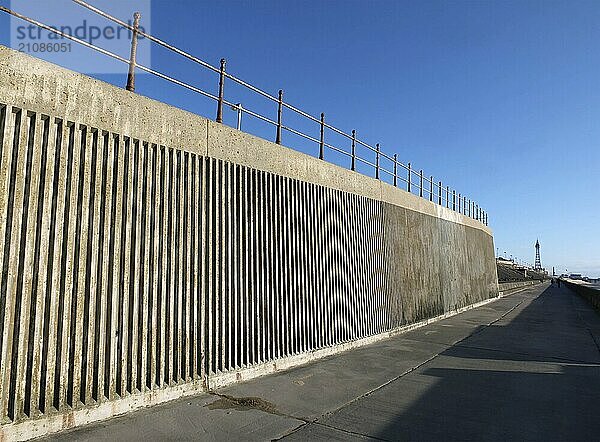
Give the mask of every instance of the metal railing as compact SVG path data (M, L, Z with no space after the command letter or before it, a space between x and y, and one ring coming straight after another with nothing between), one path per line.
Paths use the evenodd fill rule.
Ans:
M216 118L217 123L223 123L223 108L226 104L238 112L238 129L242 114L246 114L271 125L276 128L275 143L282 144L282 131L288 132L318 145L320 159L325 161L325 148L350 159L350 169L356 172L358 163L373 169L375 178L381 180L384 174L395 188L404 182L407 191L488 225L488 214L475 202L431 176L413 168L410 162L405 164L398 160L398 154L390 155L382 152L379 143L373 146L357 138L356 130L352 130L350 134L326 122L324 112L317 118L283 100L283 90L279 90L277 97L237 77L226 71L226 60L222 58L218 68L193 55L141 30L139 26L141 16L135 12L132 25L107 13L82 0L73 0L73 2L109 20L130 31L132 36L130 58L126 58L7 8L0 5L0 10L45 30L61 36L128 65L129 69L126 88L133 92L135 88L135 72L136 68L216 101L217 105ZM136 62L137 40L141 36L219 75L217 95ZM227 79L274 103L277 107L277 115L275 120L254 111L236 101L228 101L225 97L225 87ZM319 139L282 123L284 108L318 125L319 129ZM348 140L350 151L325 141L326 130ZM364 148L375 160L360 156L357 152L358 147Z

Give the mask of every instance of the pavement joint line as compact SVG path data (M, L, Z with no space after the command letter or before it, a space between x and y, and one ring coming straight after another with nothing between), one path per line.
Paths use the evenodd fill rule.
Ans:
M343 408L366 397L408 374L427 364L449 348L456 346L461 342L469 337L479 333L504 317L511 312L528 298L524 298L511 308L496 319L485 325L484 328L461 339L452 344L437 344L443 346L443 349L426 360L406 370L399 375L343 404L335 409L324 413L320 416L312 420L271 410L269 411L259 408L256 409L263 412L293 419L303 422L302 424L280 437L272 440L280 440L302 429L311 424L315 424L346 433L363 437L368 437L380 440L386 440L371 436L354 432L339 428L319 422L318 420L331 415L337 412ZM219 393L212 390L209 394L230 400L237 400L234 396ZM517 293L513 292L504 296L507 297ZM424 342L417 339L413 340L417 342ZM499 297L497 300L503 299Z
M304 422L298 426L294 428L289 430L284 434L278 437L274 438L271 439L272 442L279 441L287 437L303 428L307 427L310 423Z
M322 426L326 428L332 429L343 432L349 434L362 437L367 438L383 441L389 441L389 439L385 439L375 436L365 434L348 430L344 429L341 429L334 426L318 422L315 422L316 425Z
M344 408L362 399L387 386L430 362L448 349L458 345L458 344L466 339L479 333L500 320L514 310L528 298L524 298L515 305L496 319L487 324L485 324L483 328L474 333L472 333L452 344L437 344L442 345L447 348L445 348L424 361L406 370L399 375L372 389L361 395L356 397L333 410L323 413L319 418L315 419L312 423L325 426L337 430L351 434L356 434L361 436L372 437L357 433L353 433L343 429L338 428L334 426L326 425L318 421L318 420L332 415ZM286 435L289 436L305 426L305 425L302 425ZM426 341L422 341L414 340L420 342L428 342ZM509 296L515 293L511 293ZM306 425L309 425L308 421ZM497 298L498 300L502 298Z

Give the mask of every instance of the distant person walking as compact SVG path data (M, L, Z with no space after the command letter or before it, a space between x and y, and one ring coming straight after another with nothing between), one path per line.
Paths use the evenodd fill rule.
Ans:
M560 287L560 279L558 279L557 282L559 289Z

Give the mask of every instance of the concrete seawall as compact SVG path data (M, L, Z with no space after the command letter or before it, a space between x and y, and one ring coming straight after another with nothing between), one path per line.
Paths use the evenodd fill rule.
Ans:
M0 437L17 438L45 434L289 366L359 345L486 301L499 295L492 232L479 222L384 183L0 46L0 306L0 422Z
M600 312L600 288L591 286L584 283L580 281L571 280L567 281L563 280L563 283L569 288L583 298L599 312Z

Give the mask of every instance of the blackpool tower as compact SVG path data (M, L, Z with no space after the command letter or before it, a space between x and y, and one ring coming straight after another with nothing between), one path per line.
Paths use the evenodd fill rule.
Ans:
M540 255L540 247L539 240L536 240L536 242L535 246L536 252L535 261L534 270L539 271L543 270L542 269Z

